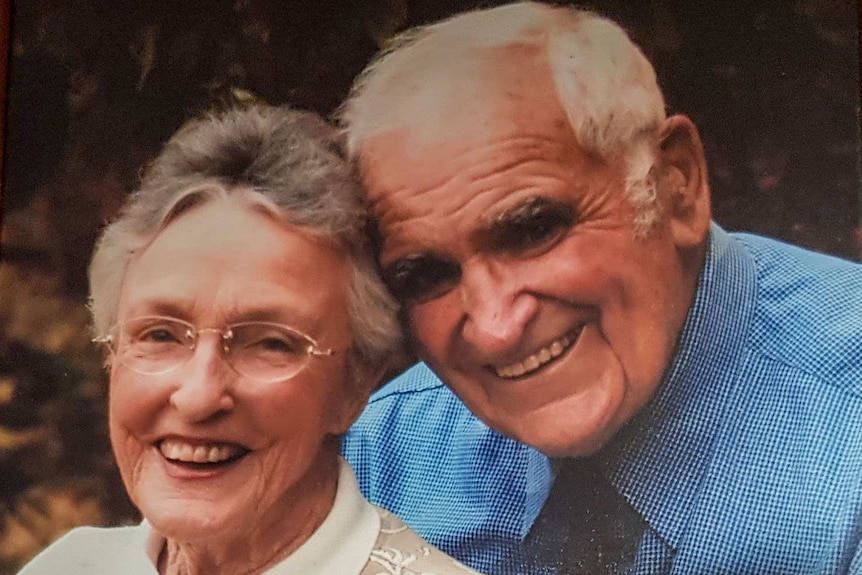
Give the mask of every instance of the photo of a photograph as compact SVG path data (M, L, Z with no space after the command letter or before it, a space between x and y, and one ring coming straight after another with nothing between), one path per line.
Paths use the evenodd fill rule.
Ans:
M2 35L0 186L0 575L287 575L862 574L862 133L860 129L860 6L852 0L559 1L445 0L218 1L0 0Z

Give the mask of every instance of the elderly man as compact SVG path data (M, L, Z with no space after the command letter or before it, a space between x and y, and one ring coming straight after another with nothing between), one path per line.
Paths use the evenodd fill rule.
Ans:
M667 116L652 66L617 26L593 14L528 2L465 14L404 36L361 75L340 114L377 222L380 265L423 363L379 390L343 446L368 496L399 514L442 548L489 573L862 573L862 267L756 236L727 233L711 221L707 169L697 129L686 116Z

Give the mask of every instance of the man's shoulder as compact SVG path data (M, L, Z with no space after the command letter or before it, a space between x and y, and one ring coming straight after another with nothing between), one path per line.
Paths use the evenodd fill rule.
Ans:
M532 524L547 494L552 474L548 458L532 448L488 428L424 365L420 364L378 390L361 416L344 438L342 452L353 468L363 494L372 502L392 511L430 542L467 563L486 571L507 561L505 557L515 551Z
M545 460L536 455L532 449L491 429L473 415L455 394L439 380L425 364L419 363L375 392L360 417L345 436L343 450L350 463L361 472L369 466L375 469L375 475L403 476L423 470L428 471L434 470L447 474L461 474L465 477L472 477L485 463L500 468L506 467L510 473L526 472L525 459ZM395 458L399 462L398 472L386 472L394 467L390 464Z
M771 278L804 276L825 283L853 284L858 285L862 280L862 263L791 244L775 239L744 232L738 232L729 234L754 257L760 275L766 275Z
M748 234L734 234L735 238L753 258L757 272L757 300L753 324L748 339L749 348L774 362L800 371L862 399L862 313L862 264L819 253L773 240Z
M754 260L758 282L758 295L784 302L793 302L803 298L816 302L816 309L862 309L862 263L844 259L772 239L745 233L735 233L733 237Z
M448 389L445 385L428 367L425 363L419 362L408 369L403 373L386 383L374 392L369 401L370 405L396 400L403 396L408 396L437 393L451 395L454 399L454 394L448 393Z
M363 412L348 434L347 441L370 434L374 436L400 434L414 436L423 429L432 429L440 427L454 428L470 428L474 432L483 433L482 426L457 397L424 363L418 363L374 392ZM405 422L409 422L409 426L405 427Z
M691 412L696 420L712 406L722 418L712 423L709 449L696 449L697 461L705 461L703 480L696 483L696 496L685 514L685 543L679 547L675 560L684 572L738 572L744 560L750 572L843 573L830 562L848 561L859 544L858 522L862 508L862 324L862 265L756 236L733 234L745 257L734 262L752 263L756 276L751 322L726 324L726 329L738 333L740 352L730 357L705 385L702 378L691 377L692 386L702 385L698 400L718 389L728 389L716 400L711 398ZM723 266L721 280L733 286L738 267ZM682 443L692 426L675 436L663 435L665 443L672 437ZM768 550L752 555L745 550L754 548ZM710 344L709 332L703 332L703 342Z

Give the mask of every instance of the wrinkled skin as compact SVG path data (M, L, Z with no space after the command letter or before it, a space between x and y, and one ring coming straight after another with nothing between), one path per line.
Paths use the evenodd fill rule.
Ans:
M387 281L404 304L407 321L422 357L480 419L494 428L554 456L589 455L604 445L654 394L671 356L694 292L708 231L709 205L705 163L697 131L688 119L676 115L664 122L656 146L657 160L653 172L662 208L660 221L646 238L636 238L633 207L624 194L627 169L621 158L598 159L579 148L556 97L545 65L533 59L516 66L511 57L498 66L492 59L476 80L436 90L435 98L418 99L409 124L370 136L359 150L362 175L383 238L379 256ZM410 103L400 102L401 110L410 110Z
M348 379L343 350L351 344L346 303L348 268L341 254L304 234L235 201L216 200L180 215L131 263L122 288L118 320L149 315L171 315L200 327L218 327L241 321L258 320L288 324L314 337L321 345L341 351L332 357L313 358L309 366L289 380L262 384L239 375L224 362L217 334L204 331L190 361L173 372L158 376L138 374L114 360L110 380L110 436L128 494L157 532L167 537L161 572L256 573L292 551L316 529L331 508L337 481L337 439L353 421L367 398ZM245 454L231 463L212 466L192 466L172 460L160 449L166 440L194 446L220 447Z

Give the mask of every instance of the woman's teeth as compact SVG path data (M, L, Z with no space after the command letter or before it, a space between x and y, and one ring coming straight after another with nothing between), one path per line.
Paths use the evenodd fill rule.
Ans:
M580 329L569 333L554 341L523 359L515 363L494 369L495 372L498 377L510 379L520 377L537 370L541 367L563 354L577 339Z
M244 451L240 446L229 444L190 444L182 441L166 439L160 442L159 449L164 457L173 461L193 463L219 463L236 457Z

